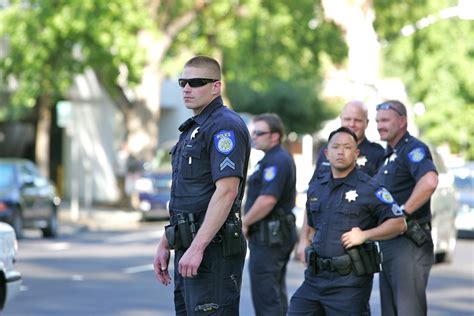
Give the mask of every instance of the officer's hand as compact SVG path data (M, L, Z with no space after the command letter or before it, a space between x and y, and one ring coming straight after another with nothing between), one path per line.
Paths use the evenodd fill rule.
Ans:
M167 285L171 283L171 278L168 271L168 267L170 255L170 251L166 248L161 245L161 242L157 249L154 260L154 272L156 277L162 284Z
M345 233L341 236L341 240L342 244L346 249L349 248L359 245L363 244L366 240L366 237L364 231L362 231L359 227L355 227L351 229L351 231Z
M310 246L311 243L309 239L307 238L300 238L297 249L297 256L300 261L307 266L307 264L305 256L305 248Z
M242 232L245 238L248 239L248 226L243 224L242 227Z
M196 250L192 243L191 245L186 251L181 258L179 262L179 273L184 277L193 277L197 275L199 266L200 266L203 256L203 251Z

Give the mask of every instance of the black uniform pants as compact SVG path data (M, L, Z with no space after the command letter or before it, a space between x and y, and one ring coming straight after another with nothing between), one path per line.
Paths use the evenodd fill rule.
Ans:
M370 309L369 302L372 286L373 276L356 276L352 274L341 276L336 272L322 271L315 275L306 268L304 282L295 292L290 301L288 316L345 316L349 315L366 316L370 316Z
M256 316L271 316L286 315L288 307L288 300L286 288L286 268L296 241L296 234L292 234L290 238L280 245L276 246L270 246L264 245L254 242L250 238L249 245L250 252L249 261L249 268L251 287L252 299Z
M240 294L246 250L246 243L244 238L242 238L241 251L240 255L224 258L222 251L222 243L217 243L211 242L205 250L202 262L198 270L197 276L190 278L184 278L178 273L179 261L184 253L183 249L175 252L174 267L174 280L175 284L174 297L175 311L176 315L207 315L238 316L239 312ZM206 311L202 310L204 306L217 306L217 309Z
M431 238L422 246L418 247L410 240L404 236L400 236L391 240L381 241L380 245L383 256L383 269L380 273L380 290L382 313L383 316L407 315L414 316L426 315L427 311L426 290L429 274L431 267L434 262L433 245Z

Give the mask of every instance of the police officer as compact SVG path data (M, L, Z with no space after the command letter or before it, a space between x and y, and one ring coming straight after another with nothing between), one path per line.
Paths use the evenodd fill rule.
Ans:
M291 299L288 315L366 315L370 313L369 300L372 287L373 273L378 271L378 258L376 248L372 241L391 238L403 232L406 227L402 212L388 191L375 180L359 170L355 167L359 151L357 147L357 137L353 131L345 127L341 127L330 134L325 154L331 165L331 172L325 173L310 183L307 196L307 205L308 223L314 233L311 247L306 250L308 267L305 271L305 278L303 283L297 290Z
M426 289L429 272L434 261L433 246L430 230L431 224L430 198L437 186L438 180L437 172L432 160L431 154L427 146L407 132L407 115L406 108L400 101L391 100L378 105L376 117L377 126L381 139L387 141L386 160L375 177L394 195L395 199L399 202L407 217L408 230L404 235L389 241L385 241L380 244L384 259L383 266L383 271L380 275L380 287L382 315L427 315Z
M280 145L284 135L284 126L279 116L271 113L258 115L253 119L254 127L252 135L252 143L255 148L265 152L265 156L258 163L253 174L249 177L245 210L245 214L242 220L244 231L249 239L249 247L250 251L249 264L252 298L256 315L267 315L271 316L286 315L288 304L286 289L286 267L296 240L295 218L292 212L295 202L296 188L296 169L292 156Z
M238 115L223 105L221 95L221 72L219 64L214 59L204 56L198 56L191 59L185 64L182 76L179 80L185 106L193 111L194 115L179 127L181 134L177 143L171 151L173 172L170 205L170 223L159 243L154 260L155 275L160 282L166 285L170 283L168 265L171 248L175 248L174 265L174 301L176 315L201 315L206 312L215 315L238 315L242 274L246 250L246 242L241 233L240 219L233 213L240 209L240 200L244 185L250 150L250 138L246 125Z
M367 107L362 101L354 100L347 103L344 107L340 115L341 125L350 129L356 134L358 141L358 148L360 152L356 162L356 167L370 176L374 176L383 162L384 156L384 150L382 146L374 142L369 141L364 135L369 123ZM300 233L300 237L297 251L299 259L304 262L304 250L310 243L312 237L308 235L309 229L307 222L306 214L304 218L304 223ZM323 146L319 152L318 158L313 176L312 181L318 176L326 172L330 172L330 165L324 153L327 146Z

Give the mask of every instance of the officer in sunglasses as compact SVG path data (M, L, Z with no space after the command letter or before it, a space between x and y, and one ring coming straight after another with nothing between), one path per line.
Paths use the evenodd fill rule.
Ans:
M341 126L351 129L356 135L358 139L358 148L360 153L356 161L356 167L365 173L370 176L374 176L383 162L384 156L384 151L383 147L376 143L368 140L365 135L369 120L368 117L368 111L366 105L360 101L354 100L347 103L340 114ZM324 152L327 148L327 145L321 148L319 152L315 170L311 182L324 175L325 173L330 172L330 164ZM297 252L299 259L304 263L304 249L310 244L309 227L307 223L306 213L303 226L300 233L300 237Z
M380 275L380 288L382 315L386 316L399 315L409 315L418 316L427 314L426 288L431 267L434 261L433 246L431 235L431 220L430 199L438 184L438 175L429 149L423 142L412 136L407 130L407 113L405 105L396 100L389 100L377 106L376 118L378 131L382 140L387 141L387 145L384 164L379 170L375 177L392 193L404 212L406 217L408 228L405 234L394 239L381 242L380 246L383 254L383 270Z
M253 117L254 129L252 135L252 144L254 148L264 151L265 155L258 163L253 174L249 177L243 224L244 231L248 237L250 250L249 265L252 298L256 316L274 315L286 315L288 304L286 288L286 267L296 240L295 218L292 211L295 204L296 186L296 168L292 156L282 147L281 143L285 135L283 123L278 115L271 113L265 113Z
M246 249L246 242L241 230L240 213L240 205L245 184L250 150L250 136L246 125L239 115L224 106L221 96L221 69L217 61L207 56L197 56L188 61L178 82L182 90L184 105L195 114L179 127L181 134L177 143L171 150L173 171L170 205L170 224L166 228L166 233L159 242L154 261L155 275L161 283L168 285L171 279L168 269L170 249L174 249L174 301L176 315L239 315L240 292Z

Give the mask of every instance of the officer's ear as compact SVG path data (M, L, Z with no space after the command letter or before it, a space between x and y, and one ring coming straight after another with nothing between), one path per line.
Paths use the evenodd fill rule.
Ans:
M358 158L360 154L360 149L357 148L355 151L356 158Z
M324 154L327 160L329 160L328 155L328 148L326 148L328 147L324 148Z
M221 91L222 83L221 81L217 81L211 84L213 85L212 87L212 91L214 95L220 95Z

